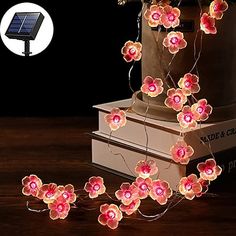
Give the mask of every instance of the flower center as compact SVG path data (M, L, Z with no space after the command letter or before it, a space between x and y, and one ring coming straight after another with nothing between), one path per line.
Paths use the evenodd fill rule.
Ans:
M160 16L160 14L156 12L152 14L152 19L155 20L159 20Z
M178 157L183 158L185 156L185 152L184 148L179 148L177 152Z
M63 193L63 198L66 199L70 198L69 197L69 194L66 192Z
M31 182L30 185L31 190L32 189L36 189L37 188L37 184L35 182Z
M57 211L62 212L64 209L64 205L62 204L58 204L57 209Z
M119 123L121 118L120 117L119 115L114 115L113 120L114 123Z
M144 191L145 191L149 188L148 187L146 183L142 183L140 186L140 189Z
M202 114L204 110L203 107L202 108L201 106L197 108L197 112L201 114Z
M207 175L211 175L213 172L212 168L207 167L205 170L205 172Z
M192 189L192 184L191 183L187 183L186 185L185 183L185 188L188 192L189 191Z
M131 198L131 192L130 191L126 191L124 195L126 199L127 197L127 199Z
M175 95L173 98L174 102L176 103L180 103L181 99L182 98L178 95Z
M168 20L172 22L174 21L176 17L175 16L173 13L169 13L168 16Z
M188 114L184 115L184 121L188 123L190 123L192 120L193 119L191 114Z
M97 191L100 189L100 185L99 184L95 184L93 187L94 190Z
M221 6L222 8L222 5L218 3L216 4L215 4L213 8L215 12L217 12L222 11Z
M135 207L135 203L133 201L129 206L130 209L133 209Z
M107 212L107 214L108 218L113 219L114 219L116 215L114 211L110 210Z
M134 55L136 53L136 49L133 47L132 46L129 50L129 54L132 55Z
M146 174L150 173L151 169L149 165L144 165L144 167L143 165L141 169L142 173Z
M50 198L54 195L52 191L48 191L46 194L46 197L49 198Z
M190 87L191 83L189 81L185 81L185 83L184 83L186 88Z
M160 187L159 186L156 190L156 194L159 196L162 196L164 194L164 190Z
M176 45L179 41L178 37L171 37L170 42L175 45L175 43Z
M148 88L150 92L154 92L156 90L156 86L152 83L153 84L150 84Z

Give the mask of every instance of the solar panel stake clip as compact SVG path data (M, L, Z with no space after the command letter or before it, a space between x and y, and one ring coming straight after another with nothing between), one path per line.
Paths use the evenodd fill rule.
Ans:
M31 52L30 51L30 41L28 40L24 40L25 46L25 50L26 51L22 52L26 57L30 55L31 54L33 53Z

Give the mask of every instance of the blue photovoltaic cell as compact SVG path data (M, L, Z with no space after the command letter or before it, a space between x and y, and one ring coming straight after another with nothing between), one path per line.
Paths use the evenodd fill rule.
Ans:
M39 14L35 13L37 14L31 15L33 14L19 15L15 15L9 27L8 32L11 33L30 33L34 27L37 21Z

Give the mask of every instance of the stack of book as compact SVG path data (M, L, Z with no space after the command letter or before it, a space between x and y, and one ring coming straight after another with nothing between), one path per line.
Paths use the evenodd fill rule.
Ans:
M93 106L98 110L98 121L99 125L97 131L92 132L92 163L99 167L123 176L130 177L136 177L134 170L137 162L146 158L155 160L159 169L158 177L169 182L174 191L176 191L180 178L191 173L197 172L196 165L201 161L212 156L213 152L217 162L222 166L224 173L232 173L236 171L236 158L232 153L236 153L236 125L236 119L213 123L206 123L199 125L197 129L184 132L184 139L188 145L192 146L194 150L194 154L191 159L188 165L183 165L173 162L170 153L170 149L177 141L182 131L178 123L157 120L143 117L133 112L129 109L126 114L127 120L126 126L122 127L116 131L112 132L103 117L110 112L112 108L117 107L121 109L126 109L130 107L132 103L131 99L117 101ZM229 155L225 150L231 150Z

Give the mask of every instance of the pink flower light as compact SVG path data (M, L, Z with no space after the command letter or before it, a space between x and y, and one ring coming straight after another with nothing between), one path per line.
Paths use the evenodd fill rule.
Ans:
M116 198L121 201L124 205L128 205L131 204L132 201L138 199L139 197L138 192L139 192L138 188L134 185L130 185L130 183L122 183L121 187L120 185L120 190L117 190L115 193Z
M154 79L150 76L146 76L143 81L143 85L141 87L141 91L151 97L155 97L162 93L164 89L162 86L163 86L163 82L162 81L160 78L156 78Z
M210 114L211 114L213 109L211 105L207 104L208 103L206 99L202 99L200 100L196 103L191 106L191 109L198 121L204 121L208 119Z
M210 10L210 16L218 20L222 19L224 12L228 9L228 5L226 1L222 0L216 0L212 1L209 8Z
M202 187L202 191L201 192L196 194L196 197L200 197L205 194L208 190L208 186L210 185L210 181L209 180L205 180L201 178L199 178L198 181L201 185Z
M152 199L157 201L160 205L165 205L170 197L172 196L172 189L170 187L168 182L160 180L154 180L152 183L152 187L149 194Z
M194 151L192 147L188 145L187 144L185 141L177 141L177 143L173 146L172 146L170 151L171 153L172 159L177 163L183 164L186 165L189 163L190 159L190 158L194 153Z
M203 14L200 20L200 26L201 30L205 32L207 34L216 34L217 32L217 30L215 26L215 19L206 13L203 13Z
M190 73L188 73L184 75L184 77L179 80L178 85L182 90L182 91L186 96L190 96L191 94L198 93L200 91L199 80L198 76L195 75Z
M185 103L187 102L187 97L183 94L182 90L178 88L179 89L177 89L172 88L167 91L167 96L169 96L165 99L164 104L168 107L174 109L176 111L180 111Z
M134 60L135 61L139 61L141 59L142 55L141 50L142 52L142 44L138 42L127 41L123 47L122 46L121 52L123 55L123 57L126 62L130 62Z
M109 204L104 204L100 206L100 212L103 213L99 215L98 220L99 223L104 226L106 225L110 228L112 229L116 229L118 226L119 222L123 217L122 213L116 205L112 204L108 205Z
M181 49L185 48L187 46L187 42L185 41L183 33L179 32L171 31L171 32L167 34L163 41L163 45L168 49L171 54L175 54Z
M157 26L162 24L161 19L161 18L163 11L163 7L155 5L153 5L149 8L151 9L147 9L144 14L144 18L148 21L148 25L151 27L157 27Z
M68 203L74 203L76 200L76 194L74 192L74 186L70 184L69 184L65 186L58 186L58 190L60 191L60 196Z
M134 200L128 205L121 204L120 206L120 210L123 212L124 212L128 215L130 215L134 213L139 207L141 203L140 199L136 199Z
M151 190L152 184L152 179L150 178L143 179L142 177L137 177L134 183L133 184L137 187L139 191L138 194L140 199L144 199L148 197L149 193L150 188Z
M126 115L125 111L121 110L118 108L113 108L110 113L110 114L105 115L105 117L104 117L106 124L107 122L109 126L112 131L115 131L121 127L125 126L127 121L126 119Z
M29 176L25 176L22 180L22 185L24 186L22 190L22 193L27 196L33 195L31 196L37 197L40 187L41 189L42 183L42 182L40 178L39 178L35 175L31 175Z
M195 114L194 114L189 106L184 106L182 110L183 111L177 114L177 119L179 122L181 127L184 128L188 128L193 129L197 127L197 121L196 123L197 118Z
M70 204L68 202L67 203L63 197L56 198L53 202L48 204L48 208L50 209L50 214L49 212L50 217L52 220L61 219L65 219L67 217L70 210Z
M58 189L57 185L54 183L49 183L51 184L46 184L42 185L42 186L39 191L38 196L38 198L43 200L46 204L51 203L60 195L60 191Z
M135 172L140 175L139 176L139 177L146 178L147 178L156 174L157 174L158 171L158 167L156 166L156 162L152 160L146 160L148 161L142 160L138 162L135 168Z
M200 177L205 180L213 181L214 180L221 174L222 170L222 168L218 165L216 165L216 161L213 159L207 159L206 161L198 164L197 167L197 168L200 173Z
M94 176L89 178L89 182L86 182L84 188L85 191L89 193L89 197L91 198L95 198L104 193L105 193L106 189L105 185L104 187L104 182L102 177L94 177Z
M185 195L185 198L189 200L191 200L198 194L202 191L202 187L198 180L197 176L194 174L192 174L187 177L185 177L181 178L179 185L179 192L183 195Z
M168 5L163 8L163 12L161 16L161 21L164 27L167 28L172 28L170 27L174 28L178 26L180 22L179 18L180 14L180 10L179 9L175 7L176 8L172 8L172 7Z

